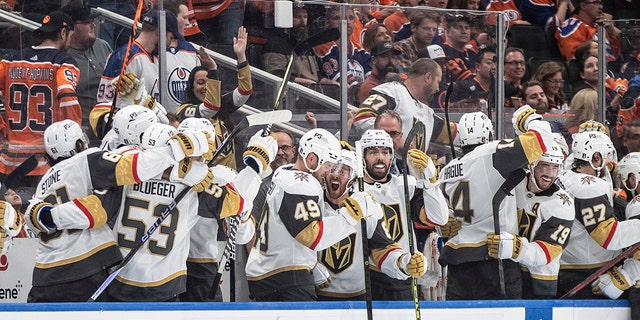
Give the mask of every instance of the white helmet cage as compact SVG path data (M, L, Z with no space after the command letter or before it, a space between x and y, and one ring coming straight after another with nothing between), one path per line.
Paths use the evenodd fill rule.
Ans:
M88 139L80 126L72 120L68 119L53 123L44 131L44 139L45 149L47 153L52 159L57 160L61 158L67 158L75 155L78 151L76 148L77 141L81 140L87 147L88 143Z
M128 145L134 145L139 146L141 142L141 137L144 131L152 124L157 122L157 116L152 110L138 105L130 105L121 109L114 115L113 126L113 130L118 136L121 143Z
M574 158L588 162L594 170L598 171L605 167L608 162L617 161L616 151L609 137L604 133L597 131L585 131L587 132L578 133L573 136L572 151ZM592 161L593 155L598 152L602 157L603 161L600 167L595 167Z
M146 129L143 133L141 138L141 142L140 146L144 149L152 149L166 144L170 138L174 136L178 132L176 128L170 125L159 123L154 123Z
M458 123L458 132L454 140L454 143L459 146L465 146L483 144L492 140L495 135L493 126L491 121L483 112L474 112L472 113L467 113L463 114Z
M340 166L335 169L340 170L341 170L342 165L347 165L350 169L349 181L350 180L352 180L356 178L357 163L356 155L354 151L350 151L348 150L342 149L340 153L341 158L339 162Z
M338 163L340 156L340 150L341 148L339 140L325 129L316 128L308 131L300 138L298 152L302 159L304 159L304 165L310 172L314 172L318 170L323 163L327 162ZM310 153L314 153L318 158L318 165L313 171L307 166L306 159Z
M178 127L178 131L181 132L187 129L197 129L208 132L212 138L210 139L215 139L215 128L209 119L203 118L196 118L190 117L185 119L181 121Z
M626 189L633 191L636 189L640 180L640 152L631 152L625 156L619 161L617 166L620 179ZM627 185L627 180L632 172L635 176L635 185L630 188Z

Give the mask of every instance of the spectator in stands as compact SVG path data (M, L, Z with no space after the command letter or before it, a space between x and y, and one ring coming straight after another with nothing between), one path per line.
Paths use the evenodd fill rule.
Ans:
M630 49L627 57L624 57L625 63L621 68L620 71L622 78L629 80L640 74L640 26L635 26L631 27L628 31L625 32L625 41L627 38Z
M625 147L627 152L640 152L640 119L636 119L627 123L624 127L622 142ZM622 154L618 156L623 156Z
M371 50L371 64L372 68L371 73L365 80L360 87L358 93L358 104L364 101L370 94L371 89L385 82L387 74L396 71L394 63L397 58L401 53L399 50L395 49L391 42L377 43Z
M393 38L388 28L382 23L374 22L367 27L363 34L362 44L364 49L368 52L370 52L373 46L378 43L393 42Z
M562 64L554 61L549 61L540 65L533 75L532 79L541 83L548 102L549 111L556 113L564 112L569 109L564 91L564 83L563 74L564 68Z
M573 16L565 20L557 30L555 36L558 41L560 52L564 59L568 61L574 57L577 46L588 40L595 40L597 29L595 24L603 22L606 18L602 9L603 5L602 0L576 0L577 4ZM607 61L616 60L616 55L609 41L617 40L620 34L620 30L611 23L606 23Z
M573 115L563 124L570 134L578 133L578 128L581 123L588 120L595 120L597 115L598 103L598 96L597 91L591 88L587 88L576 93L571 100L569 104L570 108L568 113ZM570 144L571 140L566 142Z
M468 80L457 82L451 94L451 101L455 106L459 108L462 106L455 105L457 102L465 103L467 99L478 99L484 103L486 108L489 104L493 105L492 97L490 97L490 92L495 80L496 65L494 60L496 55L493 48L484 48L478 54L475 66L476 74Z
M487 21L486 16L476 15L470 15L471 39L470 43L476 51L489 45L488 41L487 26ZM486 11L486 5L484 0L450 0L447 8L456 9L463 9L481 11Z
M307 8L303 6L295 6L293 10L293 27L288 29L276 29L270 34L264 47L263 52L265 71L283 78L285 72L288 60L288 55L292 53L293 47L308 37L308 15ZM330 80L320 76L315 56L310 50L304 54L298 55L294 61L291 70L291 75L290 80L306 86L310 86L322 83L331 84Z
M526 67L524 52L521 48L510 47L505 49L504 70L505 106L518 108L519 106L517 101L521 95L522 84L525 73ZM512 97L516 97L516 99L512 99Z
M349 96L355 100L357 96L357 90L359 86L369 74L371 70L371 62L370 55L362 48L357 46L352 42L347 39L347 56L348 60L347 65L348 70L346 72ZM340 86L340 78L344 73L339 69L340 63L340 38L338 40L319 45L314 48L314 52L318 58L319 67L322 77L326 78L323 83L327 81L335 86L336 88ZM333 28L339 29L341 25L341 16L340 7L336 6L328 6L326 13L326 29ZM351 8L346 8L345 12L347 23L347 34L351 34L353 31L355 16Z
M412 33L411 36L394 44L397 50L401 52L400 66L404 72L408 72L412 63L419 58L419 53L427 48L427 46L431 45L438 29L438 24L441 16L436 12L420 10L421 11L414 11L410 14L409 19Z
M218 46L224 54L232 54L219 47L224 45L230 49L239 27L242 26L244 18L244 1L234 0L223 0L219 1L201 0L192 0L192 3L196 20L201 31L206 35L208 47Z
M549 113L549 107L547 98L541 83L535 80L531 80L524 84L522 88L522 99L524 104L527 104L537 111L535 113L542 114Z
M71 16L75 23L74 32L71 36L70 46L66 51L76 60L80 73L81 81L78 82L76 89L78 100L82 108L82 117L83 129L90 140L90 146L99 146L100 141L89 128L89 115L97 101L96 96L100 82L100 79L108 57L112 50L108 43L104 40L96 37L96 20L97 14L92 13L90 8L82 4L81 0L73 0L61 9Z
M560 26L565 19L568 9L573 7L569 0L544 1L528 0L522 0L518 9L522 15L523 20L535 25L538 25L545 28Z
M581 80L574 84L574 94L578 94L581 90L590 89L597 90L599 78L598 77L598 58L595 56L589 56L579 62L580 66L580 76ZM620 107L623 96L617 93L613 90L615 88L606 88L606 95L607 113L606 118L609 122L611 124L615 123L617 119L617 113Z
M475 10L482 11L486 10L486 5L484 1L480 0L450 0L448 3L448 8L455 9L460 9Z
M99 33L99 37L107 42L112 48L116 48L127 43L129 37L131 33L131 26L123 27L125 26L120 26L106 18L105 20L100 23ZM88 0L88 6L92 8L97 8L99 7L126 17L132 19L134 18L136 11L135 1L127 0Z
M445 14L446 24L446 42L442 45L448 60L446 74L446 82L467 80L476 71L474 70L477 52L468 44L471 39L471 33L470 20L468 16L461 14Z
M398 0L397 2L399 6L403 7L402 9L398 9L391 15L384 19L384 23L389 29L392 33L395 42L408 38L411 34L411 28L409 19L410 11L409 7L414 7L419 4L419 0Z

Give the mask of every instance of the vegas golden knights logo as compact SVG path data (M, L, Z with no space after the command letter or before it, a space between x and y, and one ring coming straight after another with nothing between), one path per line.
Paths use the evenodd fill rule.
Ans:
M384 222L386 225L392 240L397 242L401 239L404 233L403 224L403 220L401 215L400 204L396 203L396 204L383 204Z
M537 218L537 210L539 206L539 203L536 203L532 208L532 213L527 212L523 209L518 209L517 213L519 225L519 230L518 235L526 238L530 238L534 226Z
M415 147L417 149L422 151L427 152L428 146L428 142L425 141L425 131L417 133L412 143ZM414 118L413 121L414 124L419 121L418 119Z
M352 233L347 237L341 240L341 241L322 251L321 258L321 262L327 269L335 274L339 273L345 270L353 264L356 238L356 233Z

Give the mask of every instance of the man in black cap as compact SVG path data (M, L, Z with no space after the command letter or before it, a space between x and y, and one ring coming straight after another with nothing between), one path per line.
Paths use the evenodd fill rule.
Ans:
M474 72L474 67L476 60L476 53L469 44L471 35L470 20L467 16L460 14L445 14L446 24L446 40L443 46L444 53L448 59L447 70L447 81L458 81L467 80Z
M98 14L92 12L88 6L83 5L81 1L75 0L70 2L60 10L69 14L74 21L75 25L74 32L71 37L70 48L66 51L76 60L83 81L78 83L77 88L78 99L82 108L82 113L83 129L91 141L91 146L98 146L100 141L89 128L89 115L92 109L97 102L96 97L102 73L105 67L106 61L112 49L106 41L96 36L96 18Z
M64 51L69 47L75 24L69 15L59 11L54 11L43 18L41 26L33 33L43 41L37 46L25 48L10 59L0 61L0 89L6 98L4 121L0 126L0 135L3 139L0 154L0 181L31 155L44 153L44 130L54 122L69 118L81 125L81 107L76 96L76 86L80 76L75 60ZM45 160L22 181L21 187L35 187L49 167Z
M391 42L382 42L375 44L370 53L371 55L371 72L360 86L358 93L358 102L361 103L369 96L371 89L385 82L385 79L388 73L392 72L396 72L396 67L394 63L402 52L395 48Z

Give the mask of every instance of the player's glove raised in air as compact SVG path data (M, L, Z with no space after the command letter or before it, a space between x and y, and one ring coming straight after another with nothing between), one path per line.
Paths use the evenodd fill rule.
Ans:
M138 79L136 74L132 72L125 72L124 74L115 78L111 82L112 86L116 87L120 98L126 98L124 99L134 100L143 86L141 86L141 81Z
M341 201L339 205L342 209L342 216L352 225L356 225L360 220L371 216L376 217L382 217L382 208L380 204L373 199L370 193L366 192L355 192L349 197Z
M437 171L432 159L427 154L420 150L416 149L410 149L407 153L408 157L409 173L417 179L418 187L426 189L431 188L437 185L438 179Z
M151 95L147 95L145 99L136 104L139 104L146 108L151 109L155 113L157 117L159 122L163 124L169 124L169 121L166 115L167 113L166 109L153 97Z
M12 243L12 238L18 235L23 225L23 220L20 214L16 212L14 208L8 203L4 201L0 201L0 254L5 254L8 250Z
M183 183L190 187L197 192L202 192L208 187L209 187L214 177L213 173L210 171L208 166L204 163L190 160L189 158L185 158L172 168L170 176L170 181Z
M397 262L400 269L408 275L414 278L417 278L423 275L426 271L424 259L424 255L419 252L415 252L412 256L408 253L404 254L398 258Z
M277 138L273 135L262 136L262 131L258 131L250 140L246 149L243 154L243 160L245 164L255 170L259 175L267 169L270 163L270 162L274 160L278 150Z
M329 287L332 280L329 272L326 268L322 263L318 262L314 268L313 267L312 272L314 279L314 283L318 289L325 289Z
M187 157L198 157L202 156L205 160L211 160L215 147L213 142L210 138L210 136L208 132L197 130L186 130L178 133L167 142L171 148L175 162L179 161Z
M587 120L579 125L578 133L586 132L591 131L598 131L604 133L608 135L609 133L607 127L601 123L597 121L593 120Z
M617 299L624 291L632 286L635 286L640 280L640 262L634 256L625 260L623 266L615 267L610 271L599 276L597 280L592 283L592 293L599 295L604 295L612 299Z
M34 230L48 234L52 233L57 231L57 227L53 219L51 211L53 205L47 202L45 202L39 199L34 199L29 201L29 204L26 211L27 211L28 218L26 219L28 227Z
M448 221L445 225L439 227L441 232L441 236L444 238L452 238L456 236L461 228L461 222L457 219L455 217L449 216Z
M536 110L528 105L524 105L519 108L513 113L512 122L515 132L518 136L529 130L529 124L536 120L543 120L542 116L536 113Z

